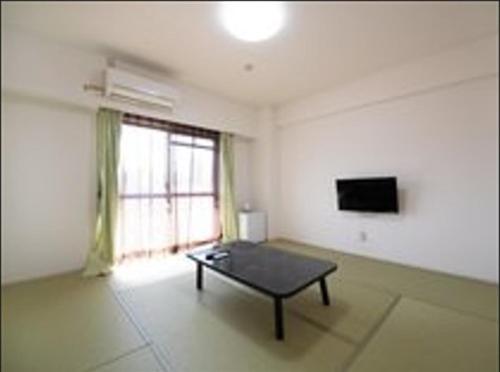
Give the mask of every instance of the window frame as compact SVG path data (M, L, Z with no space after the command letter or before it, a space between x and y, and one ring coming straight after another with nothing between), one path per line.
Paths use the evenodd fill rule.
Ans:
M213 171L213 192L179 192L175 193L171 192L170 182L167 182L166 193L160 193L144 194L140 193L118 193L119 200L128 199L145 199L164 198L170 200L171 198L194 197L214 197L214 213L217 217L220 207L220 188L219 184L220 166L219 162L220 150L220 132L170 121L128 113L124 113L121 120L121 124L159 130L166 132L168 145L168 158L171 159L171 154L172 146L180 146L192 148L200 148L210 150L214 152ZM221 223L220 219L215 217L214 236L205 240L177 244L165 248L169 251L174 253L182 249L186 249L213 242L220 241L222 234ZM185 135L193 137L192 143L186 143L172 140L171 136L176 134ZM202 145L195 143L195 138L201 138L213 140L213 146ZM137 252L131 256L141 255L141 252ZM166 166L171 167L170 159ZM170 169L167 169L168 174L170 175Z

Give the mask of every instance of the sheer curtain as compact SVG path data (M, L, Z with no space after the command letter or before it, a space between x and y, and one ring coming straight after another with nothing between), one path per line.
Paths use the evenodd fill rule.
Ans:
M121 154L118 175L119 204L116 252L118 260L169 253L219 239L220 233L220 225L218 217L218 166L217 162L218 146L218 134L155 121L156 126L151 125L151 118L146 124L142 118L125 116L120 145ZM136 125L127 124L127 121Z

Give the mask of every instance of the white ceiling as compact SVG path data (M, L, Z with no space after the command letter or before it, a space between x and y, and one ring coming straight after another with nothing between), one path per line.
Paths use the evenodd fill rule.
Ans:
M67 43L131 62L154 66L168 72L174 77L231 98L255 105L277 104L315 93L380 70L421 57L498 32L498 2L287 2L287 22L283 31L272 39L259 43L245 43L234 39L224 31L217 18L217 2L2 2L2 27L27 30ZM253 71L245 71L243 66L248 63L255 65Z

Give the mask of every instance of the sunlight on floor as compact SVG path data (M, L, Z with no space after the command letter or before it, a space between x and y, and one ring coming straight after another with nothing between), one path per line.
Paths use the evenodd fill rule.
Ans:
M131 262L124 263L115 267L113 271L113 278L119 286L130 287L134 287L141 286L181 275L194 270L195 264L186 257L184 253L180 253L167 257L162 257L136 260Z

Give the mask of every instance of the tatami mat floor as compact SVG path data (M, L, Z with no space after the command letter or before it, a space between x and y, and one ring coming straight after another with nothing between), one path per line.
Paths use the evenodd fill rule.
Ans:
M332 307L321 306L319 289L314 286L285 302L285 342L274 340L272 304L270 300L206 270L204 292L197 292L194 283L194 264L183 256L122 267L110 278L82 279L78 272L2 287L2 372L57 371L135 372L162 371L437 371L498 371L498 286L350 255L283 240L269 243L281 249L336 261L340 269L328 278Z

